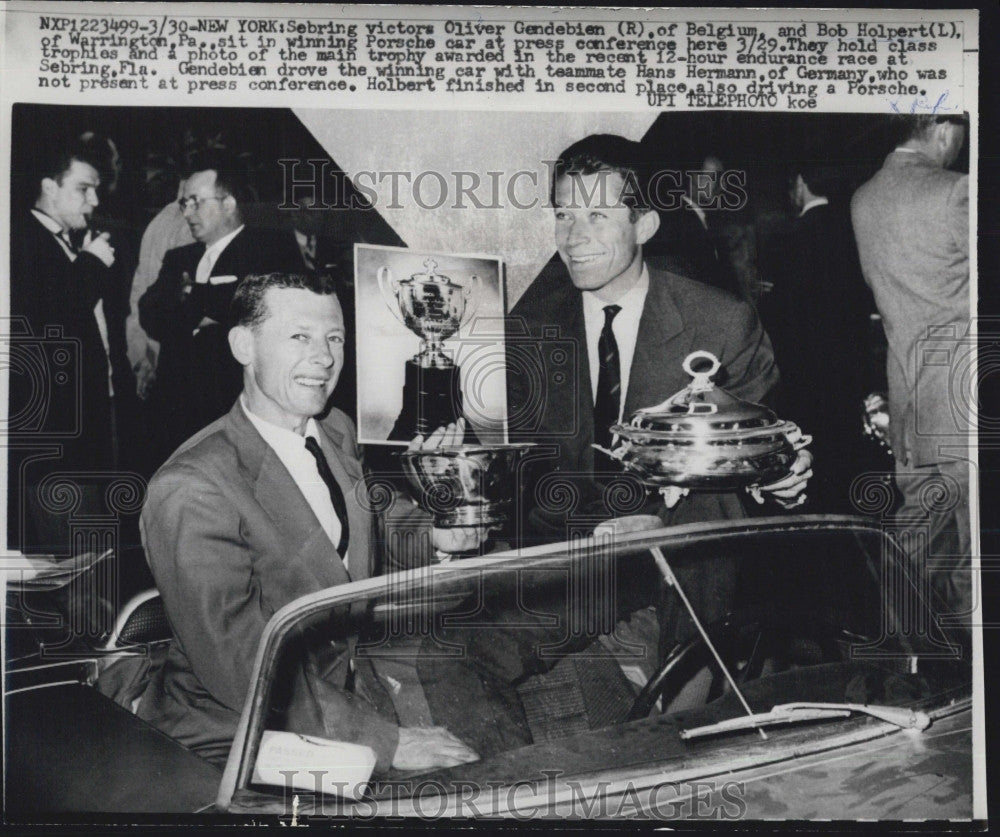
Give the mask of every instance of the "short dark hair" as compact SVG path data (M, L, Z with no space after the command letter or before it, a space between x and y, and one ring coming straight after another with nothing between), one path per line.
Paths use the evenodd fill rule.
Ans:
M293 273L274 272L263 274L250 274L237 286L230 308L231 322L237 325L254 328L264 321L269 314L264 299L269 289L298 289L307 290L322 296L337 296L335 280L328 273L310 272Z
M949 123L968 126L969 119L967 114L906 114L901 117L904 123L904 139L922 139L936 124Z
M630 209L630 219L634 222L638 216L651 209L649 197L650 168L645 149L640 143L613 134L594 134L586 137L571 145L560 154L553 170L550 198L554 205L555 186L558 180L565 175L589 175L605 172L619 173L625 184L621 197L623 204Z
M185 167L184 176L186 178L197 172L212 170L216 173L216 189L227 195L232 195L240 206L246 206L254 201L256 197L250 183L248 165L236 155L215 149L192 155L189 165Z
M75 161L90 165L100 174L105 169L105 161L98 146L93 143L77 138L60 143L55 143L40 149L36 168L38 195L41 189L41 181L46 178L52 179L61 185L63 179Z
M830 197L840 184L841 176L837 168L825 162L819 161L805 161L795 167L792 178L799 174L811 193L816 196Z

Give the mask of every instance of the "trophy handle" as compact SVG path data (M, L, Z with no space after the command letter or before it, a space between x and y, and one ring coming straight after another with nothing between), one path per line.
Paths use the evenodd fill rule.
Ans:
M381 266L377 272L377 280L380 291L387 306L396 319L405 326L405 322L400 313L398 296L399 282L392 277L390 269L386 266ZM391 289L391 295L386 285Z
M469 284L464 287L463 291L466 301L465 311L461 323L465 327L473 318L483 298L483 280L477 275L473 275Z

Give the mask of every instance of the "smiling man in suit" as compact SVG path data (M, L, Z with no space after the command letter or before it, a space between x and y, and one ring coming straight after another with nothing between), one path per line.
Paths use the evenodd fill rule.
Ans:
M239 162L228 156L213 153L199 160L184 185L178 202L196 243L167 251L157 280L139 300L139 323L150 337L161 342L156 384L151 398L162 420L165 436L161 443L164 455L197 430L224 413L241 389L241 372L228 350L227 335L230 327L229 308L236 287L247 274L300 269L301 260L296 247L287 237L246 226L244 215L253 195Z
M649 493L615 461L592 446L612 447L611 426L641 408L658 405L691 382L681 363L696 349L713 353L722 365L714 381L742 399L765 402L779 380L770 343L753 308L732 295L691 278L647 266L642 250L661 224L649 187L653 176L643 146L621 136L588 135L561 153L553 170L552 190L555 242L559 257L532 283L511 311L510 329L528 336L538 348L542 387L534 386L517 364L507 364L512 438L545 443L553 453L527 474L521 491L525 541L565 541L573 528L639 512L658 516L664 525L745 518L745 498L733 493L695 492L666 504L656 492ZM679 578L702 619L709 622L726 614L736 579L735 559L727 572L718 568L711 575L682 567ZM801 450L788 476L761 490L784 509L801 505L812 472L810 452ZM672 605L660 612L660 654L688 636L693 627L681 608ZM546 348L554 336L574 346L576 375L568 374L564 357ZM573 509L548 499L578 497Z
M576 511L589 517L613 517L616 513L605 495L602 473L622 471L591 445L611 446L610 426L641 408L657 405L691 382L681 363L694 350L710 350L723 364L714 381L743 399L764 402L779 380L770 343L752 307L724 292L683 276L647 267L642 246L654 236L661 222L648 195L649 174L642 145L614 135L591 135L561 153L554 170L552 193L558 262L552 261L511 309L511 332L526 334L540 346L543 387L539 393L516 365L508 365L513 435L526 439L552 441L556 447L554 458L546 461L546 471L562 472L581 498ZM668 510L657 496L652 510L667 524L738 518L746 515L740 498L732 494L693 493ZM798 506L811 473L809 452L801 452L790 475L767 490L782 506ZM566 530L566 513L549 513L537 502L529 511L530 536L561 540ZM577 376L567 375L565 363L543 348L554 334L575 344Z
M300 596L371 576L380 539L374 515L359 502L356 487L363 477L353 424L339 409L320 419L343 367L345 335L343 316L332 282L326 275L273 273L248 277L235 292L229 344L243 372L243 391L228 413L184 443L154 476L142 514L144 546L175 637L166 660L140 700L139 715L210 761L225 762L251 681L254 660L266 622L277 610ZM441 727L405 728L396 723L391 699L369 660L353 660L347 643L298 637L306 649L291 675L286 726L291 731L368 745L376 752L379 772L449 766L476 759L476 754ZM459 551L469 548L465 532L431 530L431 541L438 550ZM427 517L411 505L393 520L409 529Z
M723 364L716 381L737 395L756 402L765 399L779 379L768 340L752 307L725 292L686 277L647 268L641 249L659 228L659 217L647 197L649 178L642 146L615 135L591 135L561 153L553 170L552 195L555 241L560 261L551 261L514 306L509 317L507 373L510 439L541 443L533 466L520 483L522 542L567 541L606 519L634 514L646 492L641 485L622 490L622 466L592 448L594 443L611 447L610 426L637 409L657 405L691 382L681 365L689 352L710 350ZM513 686L555 665L560 657L553 649L580 650L595 638L593 630L577 632L569 645L570 627L578 616L592 627L610 611L630 624L616 626L616 636L642 651L648 667L695 630L676 597L661 601L659 585L638 565L618 568L613 578L588 579L578 588L599 592L573 600L553 614L550 602L526 605L530 611L552 617L552 625L525 625L522 600L485 604L491 629L443 626L436 637L467 650L463 658L425 655L418 667L433 716L481 753L495 752L530 742L529 724ZM708 624L726 614L736 582L737 557L725 554L710 567L682 563L673 570L700 618ZM659 516L664 525L741 518L747 513L736 494L693 493L668 507L655 492L641 510ZM810 453L801 451L789 475L764 489L782 506L798 506L812 473ZM607 677L598 667L586 681Z

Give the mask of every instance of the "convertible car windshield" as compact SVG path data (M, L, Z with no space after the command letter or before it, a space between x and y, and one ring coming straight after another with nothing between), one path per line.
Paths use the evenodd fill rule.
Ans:
M505 814L533 804L535 813L580 813L580 804L605 806L626 794L646 793L631 805L656 816L683 816L684 785L829 750L881 740L909 727L908 735L927 735L968 704L971 688L967 648L946 636L930 617L920 585L907 575L891 542L878 528L845 519L802 518L688 527L578 540L550 547L426 567L303 598L274 616L258 654L256 687L248 699L220 792L219 806L229 811L308 815L405 813L431 806L436 814ZM429 681L426 671L482 670L478 656L503 639L517 643L538 666L511 676L509 696L531 733L466 764L416 774L391 771L330 783L348 757L331 749L330 762L277 758L264 744L277 733L300 734L289 708L288 672L331 645L349 644L356 663L385 687L401 726L432 726L440 689L461 689L460 683ZM694 573L709 577L722 562L735 562L739 578L720 619L688 611L678 591ZM444 695L462 705L455 734L490 723L471 694ZM711 784L720 810L747 815L745 798L727 797L725 785ZM305 736L305 744L330 744Z

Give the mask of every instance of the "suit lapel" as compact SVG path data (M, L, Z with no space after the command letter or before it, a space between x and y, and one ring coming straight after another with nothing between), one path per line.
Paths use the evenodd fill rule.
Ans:
M568 279L552 297L548 317L542 317L542 325L564 323L564 331L558 334L558 342L570 340L576 351L576 376L567 367L565 361L557 361L546 340L541 334L546 378L543 387L546 393L545 418L545 430L558 438L564 451L569 454L568 461L577 463L579 468L590 471L593 466L593 452L590 446L594 438L592 384L581 292L574 288Z
M243 268L243 259L246 228L234 237L218 256L210 272L210 276L236 275L242 278L246 272Z
M237 402L228 416L240 437L240 449L248 467L257 474L253 485L255 500L266 513L280 534L282 540L284 560L296 562L300 568L315 575L315 568L322 568L322 575L317 577L317 589L338 584L348 583L351 578L318 520L291 476L278 457L245 416L242 406Z
M624 415L626 421L635 410L656 405L684 385L684 374L679 365L676 370L664 368L665 359L684 358L690 349L690 335L686 333L683 318L670 295L667 278L657 271L649 270L650 283L640 321L635 351L630 372ZM678 386L664 395L664 381L679 380Z

